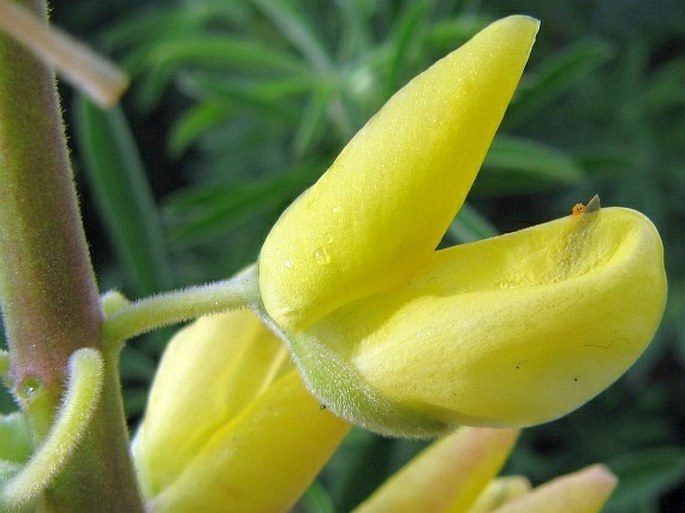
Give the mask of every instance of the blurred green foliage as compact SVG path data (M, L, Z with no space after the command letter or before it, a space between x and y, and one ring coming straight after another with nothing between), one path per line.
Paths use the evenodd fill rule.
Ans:
M247 0L125 1L93 2L53 2L55 21L114 56L132 74L133 85L120 110L103 114L65 89L67 111L89 238L102 288L116 287L135 297L159 290L226 277L256 258L262 240L283 208L324 171L354 132L409 78L460 44L491 20L514 12L532 14L543 22L528 69L468 201L445 237L448 244L470 241L566 215L572 205L599 193L605 205L624 205L645 212L661 230L665 245L670 291L665 321L648 353L612 388L575 413L553 423L526 430L506 471L528 474L536 483L596 461L606 462L623 480L606 511L613 513L685 512L685 241L682 230L685 220L685 25L681 1L595 0L547 2L540 0L489 1ZM419 443L385 439L355 430L302 502L299 511L348 511L421 447ZM128 409L133 424L142 411L146 390L164 341L160 336L135 341L124 353L122 370Z

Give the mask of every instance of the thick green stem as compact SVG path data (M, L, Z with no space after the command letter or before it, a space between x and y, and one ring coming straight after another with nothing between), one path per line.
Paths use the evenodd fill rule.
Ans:
M36 436L40 440L48 431L64 391L69 356L78 348L99 345L103 317L99 305L98 293L81 224L66 146L53 73L5 35L0 33L0 228L0 296L11 357L11 376L15 392L29 416ZM114 357L106 361L105 387L91 427L62 472L59 482L72 483L71 489L59 486L50 490L47 507L52 511L142 511L127 451L128 442L120 400ZM20 0L22 4L44 14L47 6L39 0Z
M98 341L101 321L97 293L78 213L53 76L51 72L6 37L0 34L0 227L0 292L12 362L12 377L20 397L41 388L48 397L47 402L57 404L61 395L68 356L78 348ZM34 419L39 433L49 427L50 415L42 419Z

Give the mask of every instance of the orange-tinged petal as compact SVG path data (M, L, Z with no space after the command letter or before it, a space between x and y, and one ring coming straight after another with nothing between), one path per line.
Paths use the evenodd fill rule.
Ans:
M527 493L531 488L530 480L523 476L504 476L491 481L478 498L475 504L469 509L467 513L490 513L502 505L510 501ZM449 513L462 513L456 510Z
M509 429L469 428L461 428L460 430L439 440L411 461L357 508L353 513L411 513L420 512L443 513L457 513L466 511L474 503L481 492L501 468L518 438L518 431Z
M529 493L511 501L497 509L493 513L599 513L617 484L617 479L604 465L593 465L572 474L560 477L534 489Z

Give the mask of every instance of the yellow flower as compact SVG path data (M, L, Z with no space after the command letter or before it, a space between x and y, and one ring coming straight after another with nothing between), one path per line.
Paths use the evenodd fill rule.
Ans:
M556 479L531 490L527 478L513 476L494 479L515 443L518 431L509 429L463 428L431 445L393 476L352 513L412 513L418 511L437 513L598 513L616 485L616 479L604 466L596 465Z
M222 512L229 511L271 512L286 511L296 501L323 466L349 430L349 424L321 408L302 383L281 343L269 332L251 311L239 311L200 319L176 334L165 352L154 381L144 419L133 442L134 461L149 512Z
M600 464L596 464L567 475L562 476L540 486L527 493L505 503L502 507L495 509L493 513L599 513L617 484L617 479L606 467Z
M261 251L259 272L262 297L267 310L278 324L288 329L301 329L348 302L402 284L429 258L465 199L516 86L530 51L539 23L530 17L514 16L491 25L462 47L435 64L394 95L378 114L369 121L350 142L324 176L285 212L269 235Z
M389 434L422 435L437 433L452 425L523 426L552 420L582 405L616 380L638 357L652 338L664 310L666 287L661 240L652 223L641 214L625 208L592 209L508 235L438 251L434 250L467 194L521 74L538 28L537 20L514 15L494 23L409 83L356 135L323 177L286 210L266 239L259 260L259 278L265 318L287 342L308 385L317 396L339 414L364 427Z
M437 513L447 512L458 513L464 512L475 503L482 491L500 470L516 442L519 432L514 429L464 428L435 442L389 479L368 499L353 511L356 513L410 513L422 511Z
M494 511L500 506L526 494L530 491L531 487L530 481L526 478L522 476L507 476L494 479L482 490L475 503L468 509L468 513L489 513Z

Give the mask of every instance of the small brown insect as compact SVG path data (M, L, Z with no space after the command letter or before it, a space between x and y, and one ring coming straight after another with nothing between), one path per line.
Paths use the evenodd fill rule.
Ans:
M571 211L571 215L574 217L578 217L583 214L585 210L585 206L581 203L577 203L572 207Z
M590 214L599 211L600 207L600 200L598 195L594 195L587 204L586 206L581 203L577 203L572 207L571 212L572 217L578 217L585 213Z

